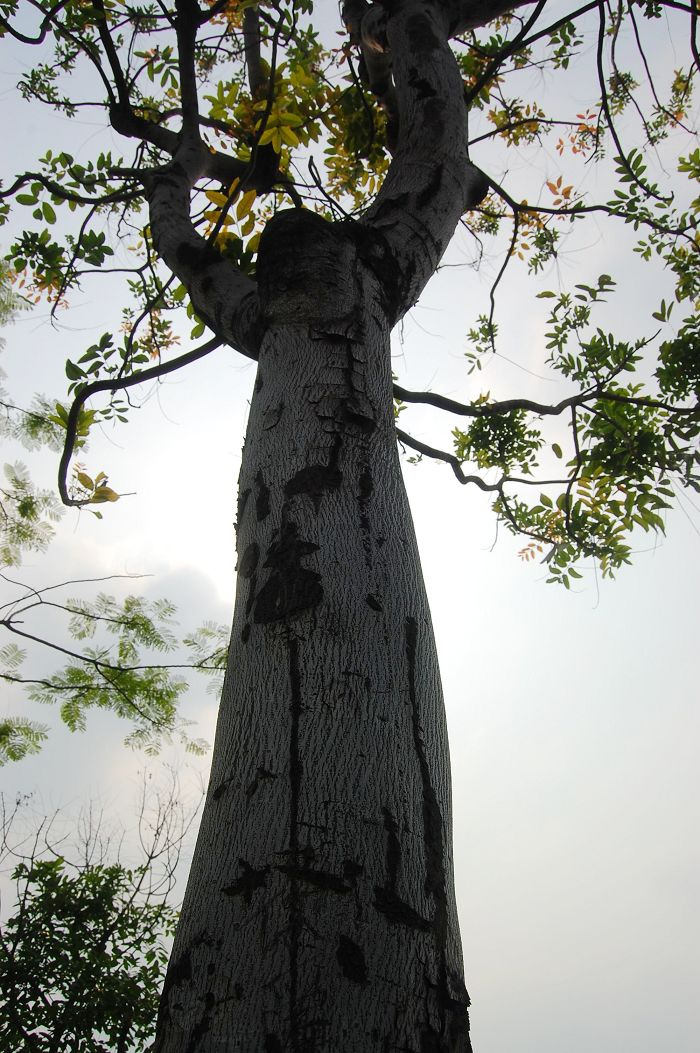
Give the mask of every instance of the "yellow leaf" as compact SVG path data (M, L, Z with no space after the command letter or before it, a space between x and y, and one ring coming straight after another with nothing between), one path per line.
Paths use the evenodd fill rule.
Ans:
M226 196L220 192L207 190L209 191L205 191L205 196L214 204L223 209L227 204L228 200Z
M267 127L260 137L259 141L259 145L266 145L272 142L276 129L271 127Z
M286 112L279 115L278 120L278 124L281 126L288 126L297 127L303 124L303 119L300 115L288 112Z
M105 486L101 486L96 489L94 494L90 500L90 503L94 503L115 502L119 500L119 494L109 487Z
M299 145L299 140L295 133L288 126L283 126L279 128L280 135L283 142L292 147Z
M84 488L89 490L93 490L95 484L92 478L88 475L81 471L76 472L76 474L78 481Z
M243 194L236 208L236 216L239 221L252 210L251 209L256 197L256 193L255 189L252 189Z
M203 218L212 224L219 222L223 212L218 208L217 210L208 210L203 214ZM228 227L231 223L230 216L227 214L221 222L222 227Z

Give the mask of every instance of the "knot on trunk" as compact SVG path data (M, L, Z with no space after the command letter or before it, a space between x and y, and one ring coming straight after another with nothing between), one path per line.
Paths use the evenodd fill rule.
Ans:
M340 225L332 224L313 212L301 208L279 212L267 225L261 237L256 272L263 317L267 324L299 324L322 331L334 331L334 323L351 315L356 305L357 252L353 241Z

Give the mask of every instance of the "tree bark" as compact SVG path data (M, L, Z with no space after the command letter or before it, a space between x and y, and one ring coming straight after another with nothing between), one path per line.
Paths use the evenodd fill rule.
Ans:
M362 221L331 224L303 209L276 215L262 235L255 284L234 277L191 227L187 190L201 174L202 151L184 142L170 169L152 182L150 202L155 247L189 288L198 311L218 335L260 360L241 467L238 521L238 585L228 667L214 749L211 781L159 1017L156 1053L469 1053L468 1014L453 884L449 758L437 660L416 543L396 450L389 337L392 325L412 306L439 262L461 214L484 194L484 177L468 162L462 80L448 45L450 23L444 6L424 0L403 0L372 15L377 47L388 49L398 103L396 150L384 186Z
M240 476L238 524L238 585L229 661L215 743L210 787L164 994L155 1049L160 1053L227 1051L253 1053L362 1053L376 1050L469 1051L467 1005L452 876L449 758L437 660L414 532L397 456L392 407L389 335L382 284L362 258L365 250L355 224L329 225L315 215L301 211L282 214L268 226L260 248L259 287L265 327Z

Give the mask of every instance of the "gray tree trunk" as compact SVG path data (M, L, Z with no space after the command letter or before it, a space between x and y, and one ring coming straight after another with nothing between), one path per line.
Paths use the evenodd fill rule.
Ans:
M468 1017L453 885L449 761L439 672L412 522L399 466L393 418L389 333L432 275L462 213L486 192L484 177L468 163L462 79L447 42L461 5L404 0L375 22L378 48L390 54L398 108L396 150L385 184L363 221L331 224L304 209L280 214L269 223L261 240L256 283L238 274L199 237L189 219L189 189L206 169L207 153L184 143L175 164L149 188L155 248L186 285L198 312L219 336L260 361L241 468L238 522L238 585L228 667L217 730L209 791L161 1007L155 1051L168 1053L469 1053Z
M261 247L262 290L267 329L261 348L240 477L238 525L238 586L228 669L218 724L210 786L163 1002L156 1049L161 1053L225 1050L249 1053L361 1053L372 1050L468 1050L466 998L452 876L449 758L437 661L416 543L398 459L392 410L389 336L379 282L360 261L351 228L332 228L310 213L280 215Z

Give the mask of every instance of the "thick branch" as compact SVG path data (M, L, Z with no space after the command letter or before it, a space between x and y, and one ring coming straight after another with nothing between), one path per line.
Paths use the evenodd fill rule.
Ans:
M195 0L176 0L177 13L175 23L178 46L178 60L181 98L183 114L183 134L198 139L199 135L197 89L195 71L195 44L200 15L199 7Z
M261 40L258 10L254 8L247 8L244 13L243 20L244 49L249 89L251 96L256 97L262 92L267 80L261 60Z
M608 391L598 386L588 389L566 398L555 404L545 404L526 399L513 399L475 405L468 405L435 393L422 391L410 391L394 383L393 388L394 397L406 403L429 404L455 414L475 418L502 415L518 411L525 411L540 416L558 416L568 407L584 406L597 401L607 401L663 410L671 414L682 416L700 416L700 406L675 406L662 400L643 397L628 396L621 393Z
M190 215L190 189L202 174L210 152L201 143L196 147L183 147L172 165L149 179L147 186L153 244L158 255L186 287L197 314L219 338L249 357L257 359L259 336L259 308L256 283L218 253L216 249L195 230Z
M397 146L384 185L362 221L381 233L388 245L399 273L390 322L395 323L415 302L436 268L464 211L477 205L487 190L483 174L469 163L467 152L467 128L461 75L448 43L447 25L437 10L417 0L409 0L386 20L386 46L392 53L394 81L399 105L399 122Z
M534 2L534 0L442 0L441 5L446 15L450 37L455 37L468 30L481 27L501 16L518 8Z

